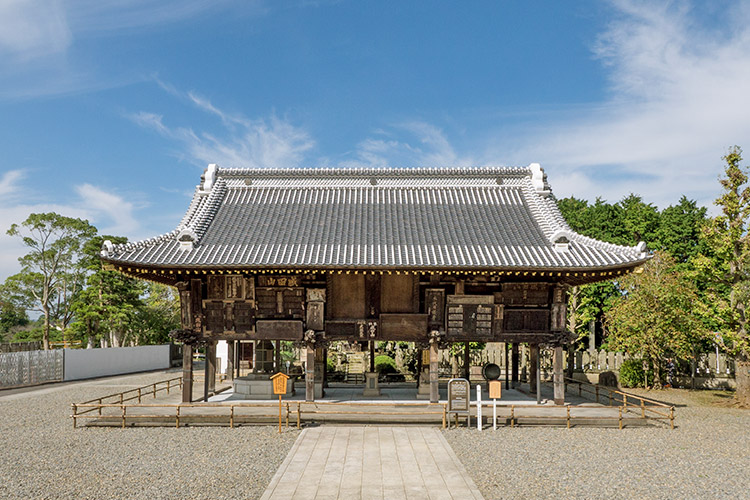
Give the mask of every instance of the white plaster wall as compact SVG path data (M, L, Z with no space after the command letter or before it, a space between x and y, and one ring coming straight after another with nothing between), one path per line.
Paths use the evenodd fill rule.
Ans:
M160 369L166 369L170 367L170 345L163 345L111 348L81 349L65 349L64 358L64 380L66 381Z
M227 369L228 361L228 345L227 341L223 340L219 340L216 347L217 365L218 370L219 368L219 373L226 373Z

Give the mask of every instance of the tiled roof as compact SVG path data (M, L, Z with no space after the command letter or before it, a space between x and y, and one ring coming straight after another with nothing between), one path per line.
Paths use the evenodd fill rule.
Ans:
M170 233L147 240L121 245L106 245L102 255L108 262L159 267L308 268L410 268L429 269L452 268L489 269L593 269L630 267L647 259L645 246L627 247L605 243L575 234L563 220L540 167L534 163L528 167L339 169L221 169L212 164L207 170L180 225Z

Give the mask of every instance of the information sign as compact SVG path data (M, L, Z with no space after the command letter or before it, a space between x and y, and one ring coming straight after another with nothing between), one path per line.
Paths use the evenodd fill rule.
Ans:
M461 378L454 378L449 380L448 385L448 413L461 413L468 414L470 401L470 385L468 380Z

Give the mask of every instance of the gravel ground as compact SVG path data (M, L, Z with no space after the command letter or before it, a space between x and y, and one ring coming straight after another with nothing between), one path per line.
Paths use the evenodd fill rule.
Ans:
M72 428L70 404L173 377L175 373L163 372L59 386L48 386L21 394L0 392L0 498L89 499L203 499L251 499L260 497L299 434L296 430L285 430L280 436L274 426L248 426L231 429L223 427L155 428Z
M464 428L444 431L447 439L486 499L517 498L587 498L698 499L715 498L750 499L750 411L727 407L728 394L666 390L643 392L644 396L676 405L676 429L657 427L619 429L530 427L488 429L481 432Z

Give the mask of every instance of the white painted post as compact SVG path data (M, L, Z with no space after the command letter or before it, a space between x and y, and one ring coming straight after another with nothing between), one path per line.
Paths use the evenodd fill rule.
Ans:
M493 430L496 430L497 426L497 414L496 399L493 399Z
M477 384L476 388L477 394L477 427L478 431L482 431L482 408L481 389L481 385Z

